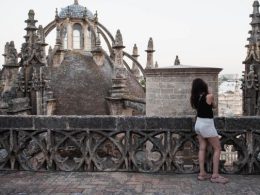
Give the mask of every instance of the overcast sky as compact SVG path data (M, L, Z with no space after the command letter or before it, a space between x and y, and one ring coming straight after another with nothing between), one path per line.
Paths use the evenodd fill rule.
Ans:
M155 53L154 60L158 61L159 67L170 66L174 63L175 56L178 55L182 64L186 65L218 67L223 68L222 73L234 73L241 74L244 66L241 62L245 59L247 50L244 46L247 44L248 32L251 28L249 15L252 11L253 0L160 0L79 0L79 4L86 6L93 14L97 9L99 16L99 20L114 36L117 29L120 29L123 36L125 51L132 53L132 47L136 43L139 49L140 59L141 64L146 65L146 54L144 51L147 47L149 37L153 37ZM4 54L4 46L7 41L14 40L18 52L24 39L26 25L23 20L26 20L29 9L34 9L35 13L35 17L38 21L37 26L41 24L45 26L55 18L55 7L59 10L63 7L73 4L74 0L9 0L2 2L0 9L0 22L1 26L0 47L0 53ZM46 42L53 44L53 36L55 33L49 36ZM4 64L4 59L2 55L0 59L0 64Z

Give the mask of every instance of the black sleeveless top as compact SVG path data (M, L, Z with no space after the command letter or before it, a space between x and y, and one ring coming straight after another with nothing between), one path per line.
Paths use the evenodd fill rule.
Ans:
M201 95L198 101L197 116L197 117L204 118L213 118L213 114L212 105L209 105L206 101L206 94L202 94L204 95Z

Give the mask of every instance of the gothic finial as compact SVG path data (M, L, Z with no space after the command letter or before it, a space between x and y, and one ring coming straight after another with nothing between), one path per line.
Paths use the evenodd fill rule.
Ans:
M115 39L115 46L123 46L123 40L122 35L120 31L121 30L117 30L117 31Z
M253 9L254 7L253 11L253 14L255 14L259 13L259 4L258 0L255 0L253 4Z
M97 24L98 20L98 12L96 11L94 15L94 20Z
M87 17L87 8L85 6L83 16L86 17Z
M67 17L70 17L70 13L71 15L70 10L70 6L68 6L67 9Z
M159 66L157 60L155 63L155 68L158 68Z
M136 57L140 56L138 54L138 49L136 44L134 44L133 51L133 52L132 56Z
M56 7L55 13L55 17L58 17L58 9Z
M153 39L151 37L148 42L148 46L147 50L151 50L152 52L153 48Z
M180 65L180 61L178 56L177 54L175 60L174 65Z
M78 5L78 0L74 0L74 5Z
M28 16L30 20L34 20L34 16L35 16L34 10L29 10Z

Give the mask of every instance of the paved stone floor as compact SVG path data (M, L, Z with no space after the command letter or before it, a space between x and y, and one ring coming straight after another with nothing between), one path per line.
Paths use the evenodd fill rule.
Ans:
M20 172L0 171L0 194L16 194L20 195L35 194L40 194L81 195L85 194L96 195L163 195L187 195L191 194L196 195L214 195L260 195L260 175L249 176L235 175L229 175L231 182L225 185L212 183L208 181L196 181L196 175L184 175L162 174L121 173L93 173L71 172Z

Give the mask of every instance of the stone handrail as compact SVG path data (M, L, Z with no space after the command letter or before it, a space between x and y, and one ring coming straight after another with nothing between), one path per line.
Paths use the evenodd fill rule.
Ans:
M193 130L194 122L192 117L182 117L178 118L164 117L137 117L103 116L0 116L0 170L58 171L117 171L150 172L189 173L194 173L199 171L197 155L198 149L198 144L195 134ZM260 117L239 117L237 118L215 118L215 123L221 137L222 152L221 157L220 169L222 173L241 174L260 174ZM206 166L209 173L213 167L210 158L213 156L211 148L207 154L208 160Z

